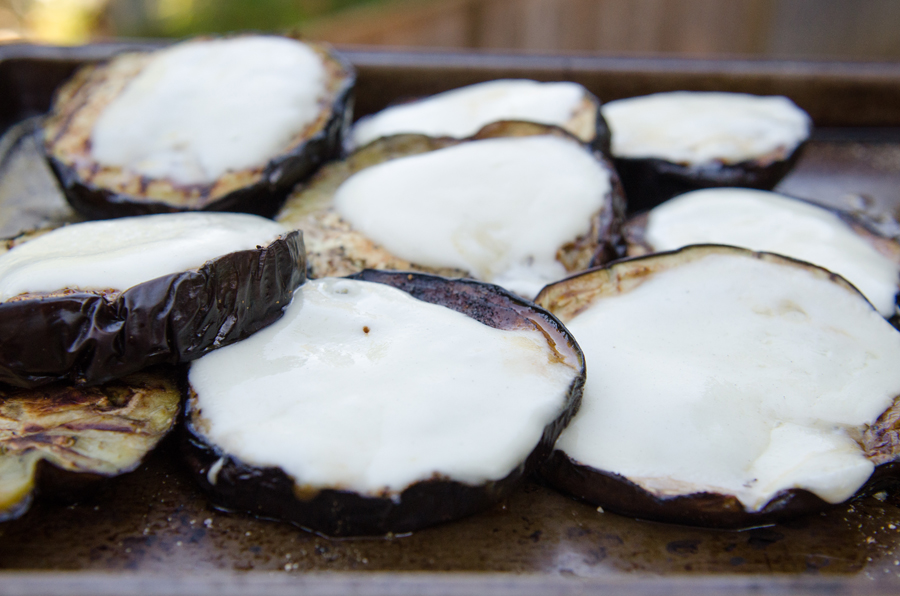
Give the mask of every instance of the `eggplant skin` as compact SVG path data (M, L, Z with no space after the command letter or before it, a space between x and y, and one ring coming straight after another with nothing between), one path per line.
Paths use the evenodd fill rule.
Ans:
M198 426L202 426L188 406L182 442L188 467L216 507L228 510L241 511L263 518L287 521L310 531L333 537L406 533L482 511L506 497L549 455L556 440L579 408L585 379L583 354L564 326L551 314L499 287L470 280L451 280L427 274L365 270L348 278L385 284L402 290L423 301L442 305L472 317L492 327L504 329L538 326L558 352L578 362L579 372L567 391L565 407L560 415L545 427L541 440L527 458L504 478L475 486L438 476L412 484L395 496L369 496L350 491L311 488L299 485L278 467L259 468L246 463L209 443Z
M77 104L87 102L80 94L92 77L104 78L103 65L89 68L75 76L69 84L58 92L45 130L44 149L46 157L68 201L75 210L88 219L108 219L128 216L201 210L251 213L272 218L294 186L309 177L323 164L341 155L344 138L352 120L356 74L351 64L339 55L322 47L313 45L324 58L336 78L330 102L330 111L326 111L296 139L293 145L263 166L234 174L234 179L225 184L183 185L136 176L133 183L118 189L93 183L92 178L104 169L94 162L87 166L77 164L84 161L81 157L70 158L54 146L66 132L70 122L76 121ZM62 100L74 104L68 107ZM89 138L83 143L89 148ZM154 187L160 185L162 189L154 191Z
M91 493L103 480L135 470L145 457L173 428L180 412L183 376L175 367L156 367L101 386L81 387L60 383L34 389L0 388L0 522L16 518L25 513L36 495L71 503Z
M551 486L578 500L594 505L600 505L606 511L637 518L678 524L736 529L773 523L797 516L826 510L833 507L810 492L798 489L780 492L759 512L748 512L735 496L712 493L698 493L665 497L656 496L620 475L596 469L572 459L563 451L555 450L541 467L539 473L542 479Z
M726 164L719 162L697 165L690 165L675 163L656 158L628 158L614 157L613 162L624 187L629 213L638 213L652 208L670 198L693 190L718 187L741 187L770 190L794 167L807 143L803 142L788 155L766 159L750 160L733 164Z
M541 466L538 473L547 484L577 500L593 505L600 505L604 510L631 517L675 524L732 529L738 529L775 523L832 509L836 506L803 489L792 489L779 492L760 511L748 512L736 497L717 493L698 493L670 496L657 496L620 475L600 470L574 460L561 450L555 450ZM900 483L900 464L893 462L877 466L869 481L855 494L856 498L883 490L896 489Z
M601 102L597 97L590 93L586 92L589 97L591 102L597 106L594 138L587 142L592 149L601 153L610 160L612 159L611 142L611 131L606 121L601 112Z
M0 305L0 382L19 387L33 387L60 380L82 385L100 384L155 364L175 364L190 361L213 349L242 339L280 318L295 289L305 281L306 268L302 234L295 231L280 237L265 247L231 253L209 261L200 268L157 278L129 288L112 298L96 293L77 292L17 297Z

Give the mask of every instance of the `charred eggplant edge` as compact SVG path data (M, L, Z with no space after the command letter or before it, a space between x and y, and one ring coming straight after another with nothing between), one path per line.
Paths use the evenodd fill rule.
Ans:
M818 203L812 200L781 193L775 193L782 197L808 204L820 208L837 216L855 232L882 254L894 262L900 265L900 240L896 237L889 236L879 231L874 223L865 215ZM626 219L621 228L621 234L625 247L625 257L632 257L646 256L655 252L655 248L646 241L645 232L648 219L649 210ZM894 327L900 330L900 279L898 279L895 297L895 313L887 319Z
M585 89L585 94L588 100L596 106L595 136L588 144L592 149L601 153L611 162L612 158L611 141L611 130L605 118L602 114L602 103L597 96Z
M0 523L20 518L27 513L36 500L49 500L69 504L91 497L104 482L135 471L142 466L146 459L175 429L183 413L180 398L168 428L158 435L142 456L137 459L130 465L110 473L79 469L64 469L43 456L36 463L30 488L19 501L0 509ZM167 365L162 365L150 370L139 371L157 376L165 386L164 391L169 391L179 396L183 394L186 383L184 371Z
M409 485L399 495L367 496L351 491L302 487L278 467L260 468L244 462L208 442L194 426L189 395L184 427L183 444L188 466L211 501L219 508L245 512L258 517L289 522L307 530L328 536L380 535L405 533L473 514L489 507L509 495L522 479L536 469L540 462L548 456L556 440L579 407L585 378L583 354L574 339L553 315L499 287L471 280L452 280L428 274L365 270L347 278L390 285L426 302L445 306L495 328L512 328L523 325L533 326L542 331L553 348L564 350L578 362L580 370L567 391L565 407L560 415L545 427L541 439L527 458L502 479L474 486L443 477L435 477Z
M327 120L303 139L259 168L260 173L257 181L232 191L211 201L207 199L213 185L185 185L184 189L197 189L197 198L184 205L117 192L82 180L74 166L63 162L52 154L50 142L41 143L47 160L60 185L67 200L78 213L89 219L108 219L128 216L201 210L214 211L244 212L272 218L295 185L312 175L323 163L342 155L343 140L352 120L356 71L346 58L324 46L314 45L340 68L342 76L330 103L331 113ZM139 177L143 189L154 179Z
M235 342L270 324L281 317L296 288L305 281L306 267L302 233L295 231L281 236L266 246L227 254L209 261L199 268L160 277L134 286L109 299L101 294L83 292L9 300L0 306L0 382L27 388L61 380L81 385L99 384L156 364L176 364L192 360L215 348Z
M771 190L783 179L799 160L808 142L808 137L782 159L767 161L752 159L732 164L728 164L717 161L694 165L681 164L658 158L637 158L613 157L613 162L623 184L628 202L629 213L633 214L648 210L673 197L694 190L719 187L738 187Z
M768 524L827 510L840 504L830 504L806 489L791 489L779 491L759 511L748 512L735 496L708 492L661 496L644 489L620 474L598 469L573 459L563 451L556 448L536 473L548 485L576 499L618 514L649 520L687 525L736 529ZM732 246L707 244L690 246L675 250L622 259L606 266L577 274L545 287L535 299L536 303L566 321L588 308L594 298L600 295L625 292L641 283L643 277L712 254L730 254L779 263L811 271L818 277L828 279L864 297L856 288L842 277L818 266L773 253L759 252ZM900 461L894 458L877 465L872 475L852 499L880 490L900 485ZM895 399L894 404L880 417L879 422L900 406L900 400ZM891 429L897 439L897 428L880 429L885 436Z

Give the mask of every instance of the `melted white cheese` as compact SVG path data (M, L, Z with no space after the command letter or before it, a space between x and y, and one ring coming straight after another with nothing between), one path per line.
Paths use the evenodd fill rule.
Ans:
M73 224L60 228L17 246L0 256L0 301L25 292L50 292L67 288L84 290L125 289L157 277L200 267L208 260L233 252L267 245L287 230L279 224L255 215L227 213L181 213L144 216Z
M636 158L659 158L670 162L694 165L716 162L730 164L750 160L783 149L788 155L809 136L810 120L807 114L785 97L764 97L734 93L669 92L609 102L602 106L602 113L612 132L612 153L617 157Z
M555 257L559 248L589 231L591 217L603 207L611 187L608 170L578 143L551 136L501 138L470 142L415 156L392 160L361 171L344 182L335 193L335 209L350 225L397 256L417 264L433 267L453 267L469 271L479 279L496 283L525 296L532 297L546 284L566 276L566 269Z
M824 209L774 193L748 189L704 189L688 193L666 202L650 211L645 236L648 243L658 251L673 250L687 245L709 243L734 245L758 251L772 252L813 263L839 274L858 287L884 317L891 317L895 311L895 299L900 281L900 266L880 253L834 214Z
M361 146L381 137L404 133L416 133L437 137L446 136L461 138L470 136L489 123L505 120L520 120L560 126L569 121L584 98L586 92L582 86L569 82L542 83L529 80L496 80L455 89L413 102L388 108L368 118L361 119L353 128L351 135L353 146Z
M556 445L572 457L595 468L615 472L658 494L712 491L737 496L749 511L761 509L780 489L803 488L834 504L852 496L869 477L874 467L845 429L874 422L900 392L900 334L855 293L802 270L734 256L714 255L653 276L627 293L599 300L566 324L585 352L588 377L581 410Z
M440 474L471 485L504 477L523 461L539 442L544 426L560 414L576 370L551 358L545 337L535 329L508 331L491 328L448 308L421 302L394 288L369 282L327 278L311 281L300 287L282 319L243 341L212 352L192 364L189 375L208 439L226 452L256 466L278 466L302 485L343 488L363 493L400 492L410 484Z
M187 42L159 52L107 107L96 122L91 137L91 154L102 165L119 166L149 178L167 178L182 184L205 184L213 182L227 172L261 166L288 146L289 142L318 116L325 93L325 71L321 58L305 44L284 37L243 36L237 38Z

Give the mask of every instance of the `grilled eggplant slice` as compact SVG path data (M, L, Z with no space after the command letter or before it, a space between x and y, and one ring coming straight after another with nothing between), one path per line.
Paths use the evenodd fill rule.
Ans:
M624 215L624 200L613 168L597 153L591 153L561 129L526 123L502 123L488 126L475 137L462 141L403 134L373 142L342 161L327 165L310 183L291 196L276 219L287 226L304 230L311 277L341 276L367 269L419 270L451 277L469 277L498 284L529 298L548 282L620 255L621 244L620 225Z
M884 317L896 325L899 319L897 303L900 280L900 244L895 239L882 236L860 219L849 213L823 207L810 202L770 192L738 188L724 188L695 191L669 200L646 213L629 219L624 229L629 256L638 256L649 252L674 250L692 244L728 244L760 251L776 253L815 264L843 276L861 291Z
M582 409L557 443L552 457L540 472L551 484L574 496L614 512L661 521L744 528L826 508L896 474L900 383L900 336L847 281L823 269L778 255L710 245L630 259L547 286L536 300L563 320L584 350L592 376L586 384Z
M74 224L15 245L0 258L0 382L30 388L61 379L80 384L99 384L155 364L187 362L218 346L237 341L279 318L297 286L306 279L302 237L298 232L286 233L280 225L256 216L243 214L181 213Z
M763 97L731 93L670 92L609 102L603 106L603 113L612 131L612 150L615 166L623 182L630 212L635 213L651 208L669 198L696 189L714 187L746 187L768 190L774 187L796 163L802 148L811 133L811 122L807 114L784 97Z
M136 469L145 457L173 427L180 409L181 391L174 370L160 368L134 374L102 386L84 387L56 384L34 389L0 389L0 522L15 518L25 513L37 493L69 499L82 493L102 479L120 475Z
M314 280L302 286L283 320L241 342L214 352L191 364L186 422L186 449L189 466L216 506L289 522L331 536L403 533L475 513L505 497L546 455L578 406L584 379L583 355L564 327L553 316L495 286L422 274L368 271L352 277Z
M609 156L610 146L610 132L600 110L600 101L582 86L571 82L540 82L529 80L493 80L456 89L425 98L393 106L361 119L353 125L349 141L350 149L363 146L379 138L401 134L418 134L434 137L466 138L475 134L487 124L504 121L523 121L558 126L566 130L595 149Z
M231 38L191 40L156 52L123 54L106 63L83 68L58 91L44 130L45 151L72 207L89 218L106 218L155 213L198 210L237 211L273 216L292 187L339 153L351 116L355 70L339 56L324 47L275 36L240 36Z

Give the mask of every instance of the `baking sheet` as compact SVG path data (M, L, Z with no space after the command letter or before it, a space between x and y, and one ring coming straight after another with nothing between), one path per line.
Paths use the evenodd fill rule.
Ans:
M692 528L633 520L575 502L533 482L494 509L473 517L401 537L337 540L317 536L287 525L214 510L208 506L180 464L178 437L172 436L138 471L105 484L92 499L73 505L38 501L24 518L0 525L0 594L259 593L367 594L580 593L608 590L633 594L722 592L900 593L900 494L878 494L790 523L735 532ZM832 205L864 211L887 231L897 231L895 220L900 208L900 139L889 128L826 130L810 143L796 169L777 190ZM360 100L366 112L392 100L391 87L374 84L393 72L397 97L435 81L443 68L454 68L459 85L494 74L556 78L600 77L605 71L548 66L546 59L496 58L486 66L484 57L443 55L431 56L358 52L361 97L367 88L379 87L379 99ZM0 222L5 236L20 229L75 218L61 201L35 143L36 120L27 120L8 130L0 146ZM48 102L53 80L65 76L80 60L103 56L104 47L67 50L17 48L5 55L0 46L0 84L16 73L16 86L0 85L0 119L8 123L36 113ZM900 72L895 80L882 80L877 94L867 82L856 81L856 103L883 101L885 88L900 87ZM741 79L731 63L721 63L721 79L742 82L750 91L760 75ZM621 71L650 85L654 70L644 72L626 60ZM900 104L890 106L900 123ZM664 88L672 73L659 77ZM890 112L881 104L872 113Z

